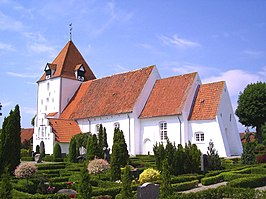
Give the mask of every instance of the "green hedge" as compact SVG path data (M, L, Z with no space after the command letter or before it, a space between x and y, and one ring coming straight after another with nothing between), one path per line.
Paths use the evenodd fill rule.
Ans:
M266 175L258 175L256 176L248 177L236 179L231 181L231 182L228 183L228 186L233 187L250 188L252 188L264 186L266 185Z
M49 179L50 182L68 182L69 180L69 178L65 176L61 177L54 177Z
M113 187L111 188L100 188L96 189L98 188L93 189L92 194L94 196L109 195L113 197L111 198L115 198L116 195L120 193L121 189L121 187Z
M37 164L38 170L42 170L57 169L62 169L66 168L66 163L56 163L52 164Z
M21 157L21 161L34 161L33 157Z
M199 180L195 180L188 182L184 182L180 183L172 184L173 190L177 192L179 191L183 191L187 190L192 189L198 186Z
M223 181L223 175L221 174L218 175L209 177L202 178L201 181L202 185L209 185L221 182Z
M230 181L240 178L248 177L250 174L244 174L229 172L225 172L221 174L223 177L224 181Z
M196 175L187 175L175 176L171 178L171 183L174 184L184 182L195 180L199 180L204 177L202 176L204 175L199 175L195 174Z

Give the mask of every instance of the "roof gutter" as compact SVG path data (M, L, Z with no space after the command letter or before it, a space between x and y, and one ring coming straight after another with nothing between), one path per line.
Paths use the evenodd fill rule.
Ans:
M129 131L128 129L129 135L129 140L128 138L129 142L129 152L131 155L131 141L130 136L131 138L130 127L130 123L131 125L130 121L130 117L128 113L127 115L129 123Z
M180 119L178 114L177 116L180 126L179 132L180 134L180 143L182 146L182 131L181 124L182 124Z

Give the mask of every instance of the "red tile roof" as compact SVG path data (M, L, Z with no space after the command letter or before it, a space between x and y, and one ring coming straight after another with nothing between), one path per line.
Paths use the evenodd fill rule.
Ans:
M52 128L53 133L55 134L56 140L56 141L61 142L65 142L69 143L71 139L74 135L79 134L81 131L76 121L72 120L56 119L49 119L50 125Z
M22 144L25 140L29 140L32 139L34 131L34 128L30 128L24 129L26 128L21 128L21 142Z
M60 118L71 119L76 118L74 119L86 118L90 117L111 115L123 113L127 113L132 112L135 104L143 88L151 73L155 66L151 66L142 69L114 75L107 77L86 82L82 83L80 87L70 102L61 115Z
M200 86L194 105L191 115L190 120L208 120L215 119L215 118L217 114L222 94L225 85L225 81L220 81L222 82L218 82L205 84L200 85Z
M51 117L55 116L58 112L54 112L47 114L47 117Z
M242 144L243 143L247 142L246 141L245 137L246 133L244 132L240 133L239 133ZM250 142L254 142L255 140L255 132L251 132L250 134L250 138L249 136L250 139Z
M193 83L197 73L191 73L189 74L181 75L158 80L157 80L153 89L141 114L139 118L144 118L160 116L165 116L181 114L189 92L192 84Z
M82 56L72 41L69 41L61 51L55 59L49 66L53 66L54 67L52 69L56 68L54 75L53 73L51 78L58 77L64 77L72 79L76 79L75 73L75 69L78 64L83 64L85 71L85 81L94 79L96 78L95 76ZM40 79L39 81L46 80L45 73L44 73Z

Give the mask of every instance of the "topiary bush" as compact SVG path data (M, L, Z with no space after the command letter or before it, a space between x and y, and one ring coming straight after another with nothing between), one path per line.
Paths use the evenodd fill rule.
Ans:
M16 169L14 173L17 178L23 178L27 179L31 177L37 172L37 168L34 163L21 163Z
M54 146L53 154L54 158L54 159L61 158L62 158L61 148L59 144L60 143L56 143Z
M156 181L160 179L160 173L159 171L152 168L147 168L149 169L146 169L141 173L139 178L139 182L142 184L146 182L152 182Z
M192 189L198 186L199 180L192 180L194 181L184 182L180 183L172 184L173 189L175 192L188 190L191 189Z
M87 168L90 174L99 174L104 172L110 169L110 165L106 160L102 159L95 159L91 161L90 161Z
M220 174L216 176L202 178L201 181L202 185L209 185L221 182L222 180L223 182L223 176L224 175Z

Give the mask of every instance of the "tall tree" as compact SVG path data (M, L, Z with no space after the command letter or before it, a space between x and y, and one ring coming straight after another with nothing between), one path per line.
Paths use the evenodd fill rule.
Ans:
M262 133L261 129L262 127L266 122L266 82L256 82L258 83L254 83L247 85L243 92L240 93L238 101L238 106L236 110L236 114L239 118L239 122L246 126L249 126L256 127L256 131L258 142L258 143L262 143Z
M111 180L116 181L116 180L120 180L121 178L121 171L120 166L121 168L119 153L120 147L119 143L114 143L112 147L112 151L110 164L111 170Z
M92 197L92 189L90 181L90 177L87 169L84 165L84 167L81 171L81 179L79 187L79 194L81 198L86 199L91 199Z
M126 198L128 199L133 197L131 186L132 180L132 176L131 172L130 167L128 164L125 168L124 172L122 176L122 188L120 193L123 199Z
M244 143L243 148L243 152L241 156L241 162L244 164L251 164L255 163L256 158L255 153L255 144L254 142L250 142L250 133L246 133L245 137L246 143Z
M104 126L103 140L103 145L107 150L108 146L107 137L106 129Z
M76 142L75 138L72 137L70 142L69 149L69 161L72 162L77 162L77 149Z
M100 124L98 135L98 157L100 158L104 158L104 153L103 149L104 145L104 130L102 124Z
M214 148L214 144L211 140L209 143L207 154L207 163L208 161L207 169L210 170L218 170L222 168L220 157L219 158L218 151Z
M56 143L54 146L53 154L54 158L54 159L61 158L62 158L61 148L59 144L60 143Z
M0 144L0 160L1 164L0 168L0 172L2 172L4 167L8 166L10 171L14 171L17 166L19 165L20 161L20 152L21 144L20 133L21 129L20 120L20 114L19 107L20 106L16 105L14 111L11 110L9 115L6 119L5 117L4 120L2 127L2 132L0 136L1 143Z
M86 152L87 150L86 156L87 160L92 160L96 157L94 156L98 156L97 138L95 134L94 134L90 136L89 137L87 141Z
M160 198L169 198L173 193L173 189L171 185L171 177L169 169L170 169L167 158L163 161L162 170L162 174L160 175L161 181L160 194Z

